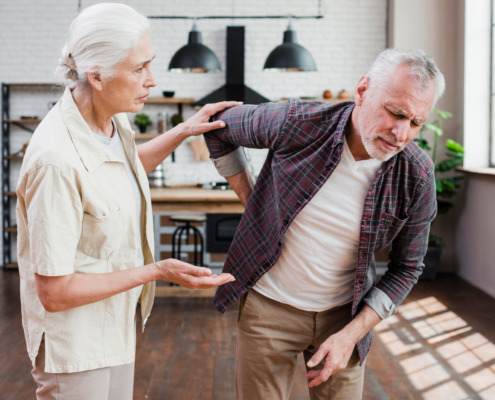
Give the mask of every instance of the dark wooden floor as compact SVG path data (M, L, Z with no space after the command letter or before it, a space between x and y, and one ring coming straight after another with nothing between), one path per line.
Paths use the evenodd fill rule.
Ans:
M433 399L438 400L495 399L495 300L454 275L439 275L435 281L420 281L394 317L384 321L375 329L373 346L367 361L364 400L386 400ZM213 310L210 298L158 298L144 334L138 333L138 342L134 399L167 400L234 400L234 351L236 339L236 312L233 308L221 317ZM30 374L30 364L26 353L19 309L19 285L17 271L0 271L0 398L4 400L30 400L34 398L34 386ZM303 374L304 366L300 360L291 400L309 400Z

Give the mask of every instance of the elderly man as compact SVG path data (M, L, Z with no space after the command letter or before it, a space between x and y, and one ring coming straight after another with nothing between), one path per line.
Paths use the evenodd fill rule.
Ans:
M432 162L413 141L445 87L444 78L432 59L423 52L388 49L380 54L366 75L359 80L354 93L354 101L337 104L291 100L287 103L269 103L256 106L246 105L223 111L217 116L227 123L225 128L205 134L212 158L220 173L225 176L247 207L227 257L224 270L234 275L237 280L217 289L215 306L221 313L240 297L236 370L237 399L288 399L295 369L297 354L303 352L307 365L311 399L358 399L362 397L365 358L371 346L371 329L383 319L392 316L422 272L430 224L436 214L435 186ZM255 186L247 169L241 146L270 149ZM387 272L377 283L373 254L390 245L391 251Z

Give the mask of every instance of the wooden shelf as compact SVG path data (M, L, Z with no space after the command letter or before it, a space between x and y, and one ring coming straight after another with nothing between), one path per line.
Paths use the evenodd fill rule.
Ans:
M171 98L165 97L150 97L146 102L146 104L190 104L195 103L196 100L193 98L181 98L169 97Z
M17 227L15 226L13 227L9 227L4 229L5 233L6 232L16 233L17 231Z
M14 160L22 160L24 156L22 155L5 155L4 157L5 159Z
M37 118L23 118L19 119L5 119L4 122L11 123L40 123L41 121L41 119Z
M8 263L10 264L6 264L4 267L4 268L9 269L18 269L18 264L16 263Z
M4 195L7 196L16 196L16 192L4 192Z
M4 82L2 83L6 86L13 87L37 87L35 86L42 87L47 87L60 88L60 91L61 90L65 89L63 85L52 82L25 82L27 83L18 82L8 83Z

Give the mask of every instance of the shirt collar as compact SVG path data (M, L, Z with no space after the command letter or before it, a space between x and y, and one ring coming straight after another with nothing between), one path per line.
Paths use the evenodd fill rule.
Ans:
M338 145L343 145L344 141L345 132L347 127L351 122L351 118L352 112L356 104L352 102L351 104L342 102L341 105L345 105L346 107L343 111L335 132L336 132L336 137L335 141L333 145L334 147ZM398 153L383 163L381 171L386 172L395 165L397 159Z
M61 100L61 110L62 118L67 128L72 141L86 169L90 172L94 171L97 167L106 162L111 162L120 161L97 142L90 128L82 116L74 100L70 89L66 88ZM130 128L127 119L124 115L116 114L114 119L126 153L126 154L132 162L135 154L129 150L133 139L133 132Z
M340 103L340 107L345 106L345 107L340 116L338 124L335 131L336 137L335 135L335 140L333 145L334 147L338 145L343 145L344 141L344 137L346 130L348 126L351 122L351 118L352 112L355 106L355 103L351 102Z

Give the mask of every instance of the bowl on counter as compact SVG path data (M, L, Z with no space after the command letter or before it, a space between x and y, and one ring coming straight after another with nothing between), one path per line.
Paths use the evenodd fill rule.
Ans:
M164 97L168 97L169 98L174 96L175 92L173 91L163 91L162 93Z

